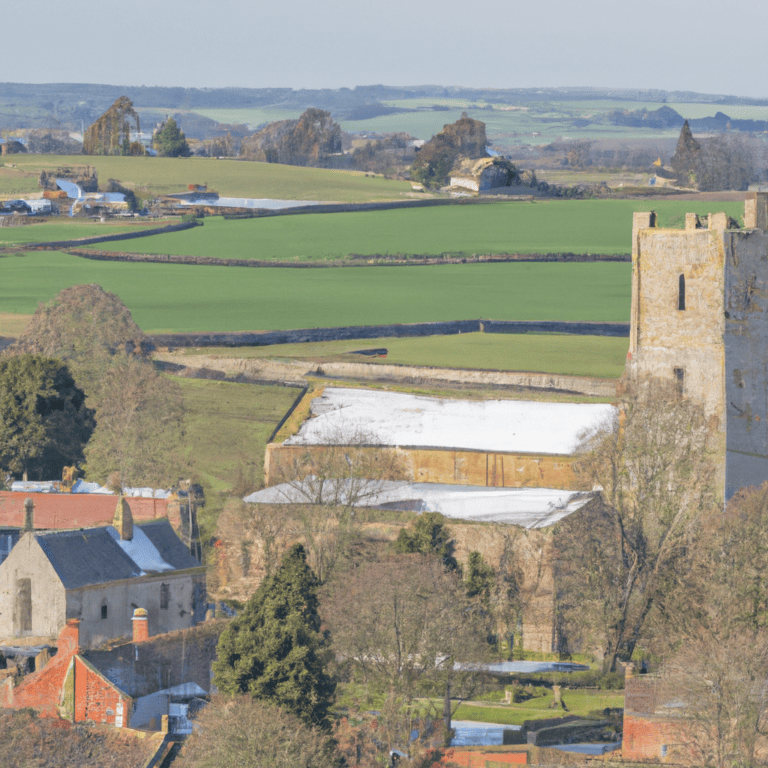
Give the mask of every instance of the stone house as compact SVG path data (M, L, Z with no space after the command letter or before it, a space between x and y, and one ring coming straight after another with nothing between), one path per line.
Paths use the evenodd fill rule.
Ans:
M14 678L7 678L0 686L0 706L14 708L33 707L44 716L61 717L75 723L87 721L115 726L156 730L165 729L164 718L168 718L168 729L177 732L189 732L188 711L211 693L211 665L216 656L216 648L224 623L211 621L190 629L149 637L147 611L141 608L134 611L132 640L103 650L83 650L80 645L81 620L70 618L59 636L55 655L43 666L14 685Z
M721 437L723 481L726 499L742 487L762 484L768 477L768 372L765 349L768 342L768 193L748 192L745 201L744 228L740 228L724 213L711 214L703 221L694 214L686 214L685 230L658 228L654 212L634 214L632 240L632 307L627 372L634 379L657 377L672 381L687 397L702 404Z
M189 628L203 620L206 610L205 570L178 537L165 519L134 526L129 506L122 498L118 504L112 526L40 533L33 530L25 533L0 567L0 637L10 638L45 639L56 636L69 619L80 619L79 644L83 647L93 647L115 638L130 636L133 611L140 606L148 610L151 626L159 633Z

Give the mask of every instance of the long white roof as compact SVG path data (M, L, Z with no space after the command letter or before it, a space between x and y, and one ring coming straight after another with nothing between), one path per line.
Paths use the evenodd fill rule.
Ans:
M363 487L358 480L338 480L329 483L340 483L342 487L332 488L327 497L338 499L341 504L348 503L351 493L356 506L396 509L420 512L438 512L449 518L516 525L529 529L549 527L579 509L594 497L593 493L541 488L500 488L422 483L402 483L391 481L367 481ZM282 484L264 489L245 497L244 502L270 504L295 503L307 504L311 499L310 488L316 488L312 478L308 478L306 483Z
M474 401L447 399L373 390L329 388L311 402L311 418L305 421L298 433L284 442L289 445L313 445L368 442L384 445L463 449L501 452L568 455L575 452L583 434L614 418L617 410L609 404L580 404L506 400Z

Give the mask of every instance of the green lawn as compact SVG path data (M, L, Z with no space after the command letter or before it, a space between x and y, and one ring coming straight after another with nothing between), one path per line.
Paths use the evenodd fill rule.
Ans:
M623 692L585 690L581 689L567 690L563 690L563 699L570 710L566 713L561 710L548 709L553 699L551 691L544 696L533 698L521 703L488 707L478 705L474 703L460 705L453 719L514 725L522 725L525 720L545 718L568 714L588 716L590 712L607 708L623 707L624 701Z
M189 184L206 184L222 196L353 202L401 199L413 195L410 182L388 180L357 172L310 168L224 159L193 157L189 158L13 155L4 168L0 163L0 195L39 192L37 181L41 169L51 170L64 165L73 166L89 165L95 168L102 188L110 178L119 180L134 190L139 198L146 199L162 194L186 191Z
M0 313L32 314L39 302L51 300L63 287L94 282L121 297L145 332L189 332L276 329L468 319L629 321L631 265L624 263L525 263L469 264L404 267L355 267L332 269L248 268L90 261L54 251L0 257Z
M196 353L208 355L233 356L240 358L268 358L309 359L319 362L333 360L393 364L514 371L537 371L558 374L617 378L623 374L628 342L628 338L591 336L469 333L456 335L409 338L381 338L237 348L204 348L189 351L190 357ZM372 358L349 354L353 350L388 348L387 358Z
M110 250L279 261L307 261L345 258L349 254L373 255L414 254L556 253L561 252L610 254L631 252L632 212L654 209L658 212L660 226L682 225L685 212L707 213L724 210L735 218L743 215L743 202L716 202L621 200L585 200L581 201L514 202L485 205L465 205L349 213L309 214L245 220L226 220L220 217L207 218L203 227L140 240L111 244Z
M263 479L264 449L268 438L297 396L298 390L286 387L243 384L218 381L175 378L181 386L186 410L184 423L186 454L193 474L205 487L207 499L206 509L201 512L201 523L210 530L227 493L244 494L260 486Z

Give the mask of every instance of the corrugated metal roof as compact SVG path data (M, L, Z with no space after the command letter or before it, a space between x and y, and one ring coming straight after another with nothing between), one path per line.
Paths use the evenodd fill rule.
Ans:
M356 506L405 510L420 512L438 512L449 518L517 525L528 529L548 527L581 508L593 498L596 494L544 488L498 488L422 483L400 483L392 481L371 481L362 489L359 480L328 481L329 489L327 497L339 499L341 503L348 503L350 493L355 496ZM272 486L245 497L245 502L274 504L287 503L307 504L313 502L312 482L309 478L304 488L301 483Z

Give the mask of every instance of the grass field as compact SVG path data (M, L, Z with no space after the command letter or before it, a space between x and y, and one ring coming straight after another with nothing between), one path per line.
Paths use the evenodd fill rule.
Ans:
M228 357L255 358L307 359L318 362L338 360L362 362L511 371L537 371L558 374L617 378L623 373L628 343L628 338L560 335L467 333L455 335L408 338L379 338L240 348L205 348L189 351L190 357L196 353ZM386 358L371 358L350 354L354 350L385 348L389 351Z
M682 226L685 212L705 213L723 210L735 217L743 215L743 202L715 202L624 200L595 200L569 201L555 200L531 203L520 202L345 213L308 214L245 220L225 220L220 217L207 218L203 227L141 240L110 244L109 250L281 261L303 261L340 259L349 255L437 254L532 253L568 252L602 254L631 253L632 212L653 209L658 213L660 226Z
M120 296L145 332L188 332L272 329L415 322L480 318L534 320L628 321L630 303L630 265L626 263L519 263L328 269L250 268L99 262L56 252L39 252L0 258L0 312L15 315L33 313L40 301L48 301L66 286L94 282Z
M207 503L200 516L204 527L209 534L227 493L244 494L260 486L263 478L264 451L267 439L296 398L297 390L285 387L242 384L208 380L174 379L181 385L186 413L184 423L186 455L194 477L202 483L206 491Z
M369 176L359 172L309 168L211 158L177 158L26 155L13 155L0 169L0 195L7 196L40 191L36 181L42 169L52 170L64 165L77 166L89 165L95 168L102 186L111 178L120 180L143 200L161 194L185 191L190 183L206 184L223 196L352 202L400 199L413 195L410 183Z
M57 218L35 220L34 224L11 227L0 227L0 247L31 243L74 239L117 234L134 231L151 229L168 225L170 223L178 223L177 219L156 221L147 219L112 220L102 223L96 221L62 216Z

